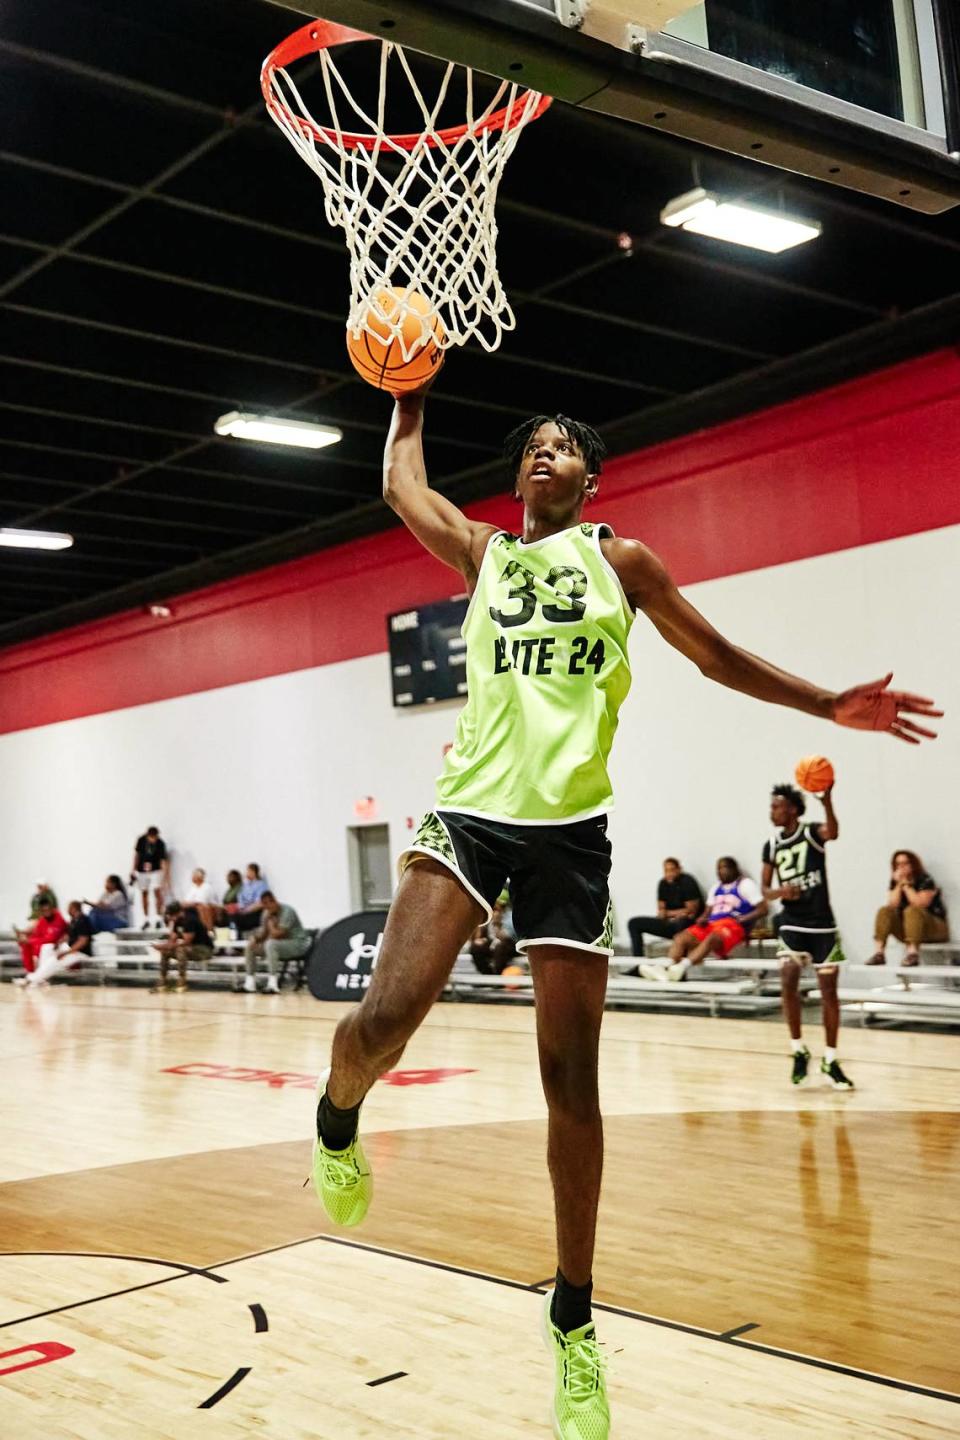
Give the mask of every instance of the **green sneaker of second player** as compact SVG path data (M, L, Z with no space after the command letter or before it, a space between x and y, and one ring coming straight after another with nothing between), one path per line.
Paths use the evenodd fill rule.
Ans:
M542 1317L542 1330L544 1341L553 1354L555 1362L555 1386L552 1410L554 1440L606 1440L610 1432L610 1414L604 1375L607 1362L600 1352L593 1323L565 1334L554 1325L551 1316L552 1290L546 1296Z
M312 1164L312 1177L315 1190L329 1219L341 1227L355 1227L365 1218L373 1193L373 1177L358 1135L344 1150L331 1150L324 1145L318 1131L314 1140ZM317 1107L324 1094L330 1072L328 1068L320 1074L317 1093Z
M809 1049L805 1047L799 1050L794 1051L791 1078L792 1084L796 1086L806 1084L811 1056Z
M820 1071L828 1080L833 1089L840 1090L851 1090L855 1088L853 1083L845 1074L836 1059L830 1062L823 1058L820 1065Z

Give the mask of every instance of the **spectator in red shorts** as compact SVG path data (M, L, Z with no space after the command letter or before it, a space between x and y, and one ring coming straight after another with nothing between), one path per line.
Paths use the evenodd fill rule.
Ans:
M17 984L26 984L27 977L34 971L44 946L51 946L54 950L61 939L66 935L68 927L63 915L45 898L39 905L39 916L29 931L16 929L15 934L20 944L21 955L26 974L13 982Z
M676 935L672 943L668 966L641 965L640 970L644 978L661 981L684 980L690 967L701 963L711 954L726 958L735 947L744 942L753 923L767 912L767 904L755 882L743 875L737 862L732 856L720 857L717 865L718 883L711 888L703 911L694 925Z

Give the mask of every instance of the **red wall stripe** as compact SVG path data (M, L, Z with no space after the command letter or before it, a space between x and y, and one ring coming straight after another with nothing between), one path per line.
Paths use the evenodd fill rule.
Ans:
M594 513L621 534L640 538L661 554L682 585L960 523L960 352L945 350L737 421L616 459L606 468ZM457 576L427 555L406 531L396 529L182 596L171 603L173 616L158 622L138 609L0 651L0 734L378 653L386 649L385 613L456 593ZM512 529L519 520L519 508L506 496L469 506L469 515Z

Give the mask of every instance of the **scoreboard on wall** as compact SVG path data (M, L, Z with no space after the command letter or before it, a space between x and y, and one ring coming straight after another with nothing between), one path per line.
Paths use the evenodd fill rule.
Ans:
M463 596L387 615L387 626L393 701L394 707L407 707L466 697L466 645L460 633L468 605L468 597Z

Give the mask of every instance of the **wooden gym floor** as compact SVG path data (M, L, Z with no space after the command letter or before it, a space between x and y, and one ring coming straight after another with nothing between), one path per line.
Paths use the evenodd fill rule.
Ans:
M440 1004L409 1048L399 1073L373 1091L363 1118L378 1191L362 1230L332 1235L306 1179L315 1075L341 1009L306 997L191 992L181 997L61 985L33 995L0 987L3 1125L0 1129L0 1433L18 1440L111 1440L254 1435L284 1440L548 1436L549 1361L538 1340L540 1291L555 1264L531 1009ZM853 1094L790 1087L782 1029L758 1022L612 1013L605 1020L601 1067L608 1149L596 1270L599 1332L609 1354L617 1440L932 1440L957 1434L960 1421L958 1242L960 1051L955 1036L846 1029L840 1055L859 1087Z

